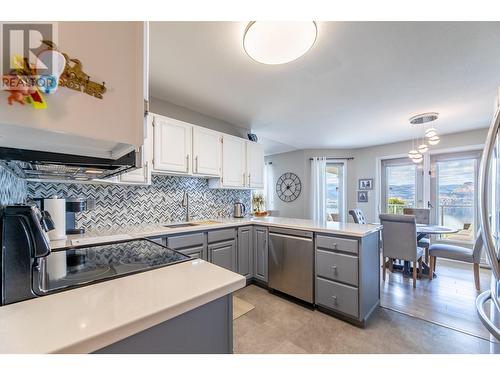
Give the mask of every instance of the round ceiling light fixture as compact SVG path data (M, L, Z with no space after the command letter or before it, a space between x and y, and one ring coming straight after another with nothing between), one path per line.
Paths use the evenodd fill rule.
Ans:
M413 116L409 119L409 122L413 125L419 125L434 121L438 119L439 115L437 112L426 112L428 113L424 113Z
M258 21L251 21L246 28L243 39L243 46L245 51L249 57L258 62L265 64L273 65L284 64L295 60L307 53L315 43L317 36L317 27L315 21L299 22L280 22Z

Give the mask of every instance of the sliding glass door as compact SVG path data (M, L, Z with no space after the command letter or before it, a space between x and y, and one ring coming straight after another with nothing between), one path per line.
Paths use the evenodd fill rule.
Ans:
M462 152L436 155L431 156L431 193L430 197L431 219L436 224L457 229L457 233L441 236L441 240L472 243L475 239L478 218L477 201L478 173L480 158L480 152Z
M421 166L415 164L407 158L400 158L398 159L390 159L382 161L382 193L381 212L393 214L402 214L405 207L421 207L423 200L422 185L423 175Z

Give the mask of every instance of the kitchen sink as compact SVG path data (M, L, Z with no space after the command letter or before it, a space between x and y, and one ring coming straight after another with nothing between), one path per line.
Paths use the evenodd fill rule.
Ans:
M202 220L204 221L199 221L193 222L193 224L198 225L205 225L218 224L222 223L220 221L212 220Z
M177 224L164 225L164 227L175 229L176 228L181 228L195 226L200 225L196 223L179 223Z
M220 224L221 222L220 221L210 220L205 220L201 221L191 222L186 222L174 224L167 224L163 226L165 227L174 229L176 228L180 228L196 226L203 225Z

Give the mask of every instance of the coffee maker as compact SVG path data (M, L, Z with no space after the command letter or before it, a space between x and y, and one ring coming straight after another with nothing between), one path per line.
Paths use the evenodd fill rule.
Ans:
M53 229L54 225L49 213L38 208L36 203L24 205L13 205L4 207L0 214L0 233L1 247L0 268L1 272L0 285L1 295L0 306L37 297L37 291L43 291L46 284L45 275L46 261L51 249L47 232Z

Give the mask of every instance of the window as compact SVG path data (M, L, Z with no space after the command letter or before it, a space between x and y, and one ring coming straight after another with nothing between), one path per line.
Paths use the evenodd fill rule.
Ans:
M422 187L423 175L421 165L417 165L407 158L394 159L384 160L382 164L382 212L393 214L402 214L405 207L418 207L422 200Z
M344 221L344 163L327 163L326 168L326 211L327 221Z
M458 233L441 236L441 239L462 242L473 242L475 238L475 233L477 229L477 198L478 172L480 157L479 152L465 152L461 153L432 155L431 160L431 193L430 206L432 206L432 221L440 225L446 226L458 230Z

